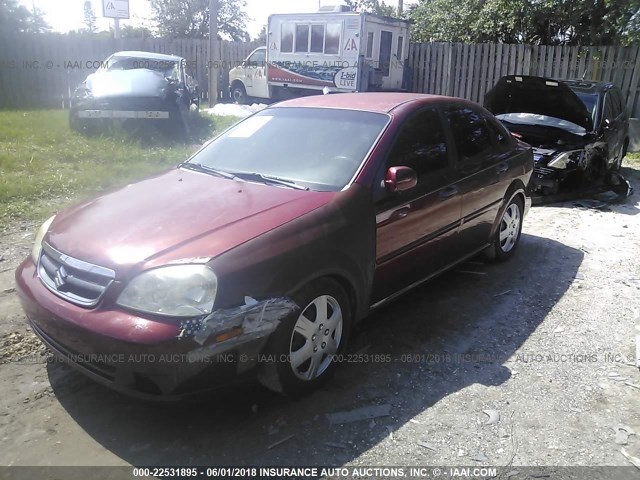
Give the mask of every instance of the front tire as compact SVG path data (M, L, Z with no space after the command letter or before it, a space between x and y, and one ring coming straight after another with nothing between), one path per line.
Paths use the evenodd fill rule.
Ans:
M517 196L511 200L503 212L489 252L491 258L497 261L505 261L512 257L516 250L521 236L524 209L524 205L520 196Z
M344 353L347 344L351 323L350 307L347 295L342 287L332 279L324 278L311 283L293 297L300 309L282 321L270 339L266 349L271 364L264 366L265 371L259 377L265 386L289 396L297 396L311 392L328 380L334 372L337 365L335 356Z
M242 83L235 83L232 88L231 95L234 103L238 104L243 105L248 103L248 99L245 87Z

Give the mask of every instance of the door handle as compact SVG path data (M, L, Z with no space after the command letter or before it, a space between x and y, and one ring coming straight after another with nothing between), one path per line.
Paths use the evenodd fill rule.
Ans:
M408 216L408 215L410 211L410 207L405 207L400 209L393 212L390 217L390 220L394 220L393 221L402 219Z
M496 168L497 172L500 173L505 173L509 168L509 164L506 162L501 162Z
M444 200L452 197L458 194L459 190L457 186L449 186L440 191L438 195L440 199Z

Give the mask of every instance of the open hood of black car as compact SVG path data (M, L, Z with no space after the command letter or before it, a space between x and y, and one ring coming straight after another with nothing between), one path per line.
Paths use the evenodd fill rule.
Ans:
M495 115L514 113L529 113L550 116L571 122L582 127L588 132L593 131L593 123L591 115L584 104L568 85L560 81L540 77L511 75L503 77L496 84L485 96L485 107Z

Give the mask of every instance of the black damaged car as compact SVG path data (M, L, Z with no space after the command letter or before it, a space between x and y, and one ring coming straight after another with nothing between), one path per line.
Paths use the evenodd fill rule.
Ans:
M544 194L556 194L563 184L571 182L575 185L591 185L604 180L610 180L620 168L629 144L629 127L628 116L621 93L613 83L573 80L561 81L538 77L513 75L501 78L485 98L485 106L516 136L534 147L535 167L530 186L533 192Z
M121 51L113 54L105 61L100 69L87 77L85 81L76 89L72 98L69 121L71 128L77 131L94 131L114 121L142 125L155 122L183 131L188 129L188 112L199 108L199 86L187 72L185 59L177 56L135 51Z

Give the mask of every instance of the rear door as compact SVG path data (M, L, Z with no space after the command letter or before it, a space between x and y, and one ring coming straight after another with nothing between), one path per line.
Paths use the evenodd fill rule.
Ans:
M459 245L461 256L469 255L486 245L489 241L492 227L511 179L513 164L511 157L513 141L507 131L482 110L468 104L451 104L444 107L444 113L450 128L454 149L453 153L456 180L459 186L462 199Z
M373 188L377 197L376 204L377 245L376 252L376 276L372 298L376 302L436 272L455 260L457 255L457 232L460 219L461 199L457 185L452 181L455 173L450 162L446 133L437 108L429 107L419 111L409 118L402 127L387 158L380 179L384 178L384 173L391 166L406 166L415 170L418 176L417 186L409 191L387 194L381 182Z

